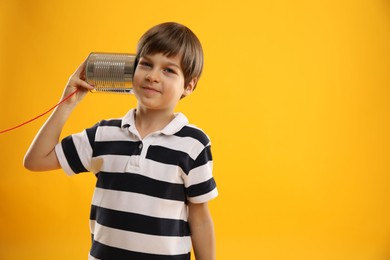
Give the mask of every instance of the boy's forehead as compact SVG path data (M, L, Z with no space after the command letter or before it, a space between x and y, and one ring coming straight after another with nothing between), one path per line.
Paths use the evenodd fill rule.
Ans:
M172 58L174 59L178 58L181 59L183 55L183 53L182 51L175 53L177 52L163 51L149 51L151 52L147 52L141 53L141 56L147 56L160 55L164 56L168 58Z
M181 63L183 55L182 53L175 54L171 54L171 55L161 52L155 52L157 53L153 53L141 55L141 57L147 58L151 58L157 56L159 56L168 61L176 63L181 67Z

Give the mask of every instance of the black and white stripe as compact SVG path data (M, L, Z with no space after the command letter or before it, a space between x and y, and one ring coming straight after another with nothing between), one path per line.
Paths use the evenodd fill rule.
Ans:
M56 148L57 155L64 170L69 174L90 171L96 173L97 181L91 208L90 226L93 237L93 243L89 259L190 259L191 241L186 202L200 203L205 202L217 196L216 184L212 176L212 158L209 139L202 130L190 125L183 114L178 114L170 124L159 132L141 139L134 126L134 110L132 110L122 119L105 120L81 133L66 137Z

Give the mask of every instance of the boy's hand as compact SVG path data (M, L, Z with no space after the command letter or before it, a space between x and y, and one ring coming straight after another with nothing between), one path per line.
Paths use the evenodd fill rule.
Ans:
M70 77L63 93L61 100L65 98L72 93L77 90L79 90L72 97L67 100L67 103L76 105L81 101L88 91L90 91L94 89L94 87L85 81L86 77L85 75L86 63L86 59Z

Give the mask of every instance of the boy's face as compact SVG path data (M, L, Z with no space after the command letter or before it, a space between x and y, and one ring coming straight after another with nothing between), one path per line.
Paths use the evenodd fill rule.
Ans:
M192 82L188 86L184 86L184 77L181 66L181 54L173 57L168 57L160 53L156 54L143 56L140 59L133 77L133 91L137 98L139 105L149 109L158 110L174 110L175 106L182 96L185 96L191 93L193 89Z

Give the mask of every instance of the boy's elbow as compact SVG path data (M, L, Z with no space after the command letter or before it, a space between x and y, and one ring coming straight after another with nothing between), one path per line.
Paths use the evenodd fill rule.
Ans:
M23 160L23 165L25 169L32 171L38 171L37 167L34 163L34 160L27 154L26 154Z
M23 160L23 166L28 170L37 172L38 171L47 171L61 169L60 164L54 152L51 153L44 157L40 157L34 156L28 152L25 156Z
M44 166L44 162L43 161L33 157L34 156L29 156L27 153L23 160L23 164L24 168L30 171L36 172L40 171L44 171L46 170Z

